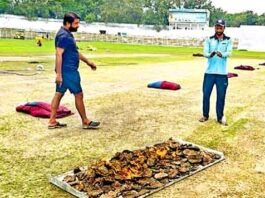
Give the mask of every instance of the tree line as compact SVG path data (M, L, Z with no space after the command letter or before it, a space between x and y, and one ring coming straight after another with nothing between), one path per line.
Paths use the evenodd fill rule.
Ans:
M80 15L81 19L86 21L88 23L96 22L115 23L124 23L152 25L158 28L162 28L168 25L169 8L171 8L183 6L189 9L207 9L211 12L210 19L210 25L213 26L217 18L222 18L226 20L229 27L238 27L241 25L265 25L265 13L258 15L252 11L248 11L232 14L228 13L221 8L217 8L212 4L211 0L1 0L0 5L0 13L5 14L23 15L31 19L36 19L37 17L62 19L65 12L72 11Z

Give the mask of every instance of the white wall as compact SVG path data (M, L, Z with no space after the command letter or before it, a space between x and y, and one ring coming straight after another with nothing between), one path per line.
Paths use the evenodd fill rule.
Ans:
M240 29L239 44L238 49L242 50L257 51L261 51L265 52L265 26L241 26Z

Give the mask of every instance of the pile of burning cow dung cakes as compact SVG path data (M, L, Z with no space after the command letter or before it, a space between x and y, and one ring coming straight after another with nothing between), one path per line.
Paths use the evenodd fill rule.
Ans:
M74 171L74 175L69 175L64 177L64 181L77 190L81 192L86 192L89 198L113 198L117 197L128 198L135 198L150 193L155 190L161 189L173 181L190 174L220 159L221 155L202 150L198 147L191 144L183 144L173 140L172 138L167 141L144 149L132 151L126 150L120 153L116 153L114 157L108 161L101 161L91 167L83 169L78 167Z

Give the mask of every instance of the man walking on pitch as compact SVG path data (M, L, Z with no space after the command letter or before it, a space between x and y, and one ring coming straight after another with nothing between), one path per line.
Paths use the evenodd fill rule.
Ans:
M225 21L221 19L216 21L215 28L215 35L206 40L204 44L204 55L208 60L208 65L206 71L204 75L203 88L203 117L198 120L203 123L209 119L210 101L210 97L212 92L213 86L216 85L217 95L216 109L217 119L218 122L223 125L227 125L227 123L224 115L224 111L226 92L228 86L227 69L227 58L231 55L232 49L232 44L231 39L224 34L225 26Z
M55 65L56 79L55 81L56 85L56 92L53 98L51 106L51 114L48 126L49 129L60 128L65 127L68 125L60 123L56 121L56 113L59 106L62 98L68 89L75 97L75 105L82 120L82 125L83 129L94 129L99 127L100 122L91 121L87 117L83 100L83 93L80 82L80 75L78 71L79 63L79 59L85 63L90 66L92 70L96 70L96 65L85 57L79 52L74 38L72 32L76 32L79 27L80 17L76 14L71 12L64 15L63 26L58 32L55 39L56 55L56 61Z

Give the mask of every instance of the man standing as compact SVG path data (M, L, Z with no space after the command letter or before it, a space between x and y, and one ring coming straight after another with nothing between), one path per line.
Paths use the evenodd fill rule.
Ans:
M216 21L215 28L215 35L206 40L204 44L204 55L208 60L208 66L204 76L203 89L203 117L198 120L203 123L209 119L210 101L210 97L212 92L213 86L216 85L217 95L216 109L217 119L218 122L223 125L227 125L227 123L224 115L224 111L226 92L228 86L227 69L227 58L231 55L232 49L232 44L231 39L224 34L225 26L225 21L221 19Z
M51 106L51 114L48 126L49 129L59 128L68 126L65 124L63 124L56 121L56 113L59 106L61 100L67 90L69 90L75 97L75 105L82 120L82 125L83 129L94 129L99 127L100 122L91 121L87 117L83 100L83 94L80 82L80 76L78 71L79 63L79 59L85 63L90 66L92 70L96 70L96 65L85 57L79 52L74 38L72 32L76 32L79 27L80 17L76 14L71 12L64 15L63 26L58 32L55 39L56 55L56 61L55 65L56 79L55 81L56 85L56 92L53 98Z

